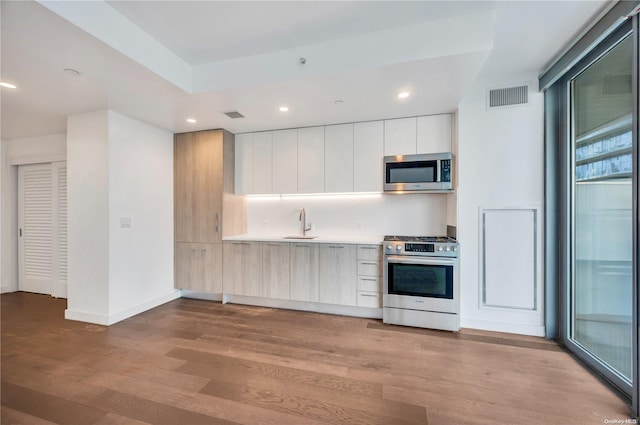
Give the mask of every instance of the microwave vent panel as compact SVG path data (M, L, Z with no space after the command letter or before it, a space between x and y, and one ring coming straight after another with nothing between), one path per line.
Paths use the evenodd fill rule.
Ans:
M240 118L244 118L244 115L243 115L237 111L231 111L229 112L224 112L224 114L228 116L230 118L235 119Z
M528 104L528 93L529 89L528 85L523 85L521 86L509 87L489 89L487 93L487 108L490 109L508 107Z

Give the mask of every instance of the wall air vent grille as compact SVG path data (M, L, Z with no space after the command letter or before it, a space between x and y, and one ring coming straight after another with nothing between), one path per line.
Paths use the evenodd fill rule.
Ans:
M228 116L230 118L235 119L240 118L244 118L244 115L243 115L237 111L231 111L229 112L225 112L224 114Z
M489 109L506 107L518 105L523 105L528 103L528 92L529 88L527 84L522 86L493 89L488 90L488 94L487 105Z

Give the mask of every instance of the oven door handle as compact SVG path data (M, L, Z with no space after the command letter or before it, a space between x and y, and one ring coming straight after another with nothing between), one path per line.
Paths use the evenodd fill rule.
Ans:
M430 265L440 265L455 266L458 259L444 258L437 258L433 257L429 258L423 257L409 258L402 256L387 255L385 258L386 263L391 264L407 264Z

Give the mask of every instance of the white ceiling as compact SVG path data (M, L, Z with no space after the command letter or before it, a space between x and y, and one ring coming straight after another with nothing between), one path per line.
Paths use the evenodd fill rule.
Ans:
M493 8L492 2L465 1L443 2L389 1L239 1L172 1L160 2L138 1L107 1L110 5L180 57L192 65L196 65L219 60L259 54L398 27L489 10Z
M507 80L539 72L608 2L562 2L554 1L482 2L429 1L419 2L164 2L160 1L24 2L1 1L1 79L18 84L18 90L2 89L1 136L3 140L66 132L66 115L109 108L174 132L220 127L239 132L378 119L454 111L466 91L480 73ZM246 118L231 121L221 112L238 109ZM409 90L413 95L401 102L395 96L399 90ZM62 69L73 68L82 72L80 77L69 76ZM284 115L276 109L285 103L291 110ZM197 118L197 125L185 123L186 117ZM298 65L300 55L308 58L307 65ZM337 98L345 102L339 106L333 103Z

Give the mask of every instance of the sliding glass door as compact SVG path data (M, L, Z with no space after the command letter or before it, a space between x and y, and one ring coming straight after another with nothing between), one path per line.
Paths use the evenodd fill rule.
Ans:
M569 179L569 268L567 338L573 347L620 386L631 388L633 369L633 298L634 294L633 257L633 206L634 200L632 178L635 167L633 153L633 95L632 78L634 47L632 35L627 35L613 41L604 53L569 80L569 171L566 175Z

